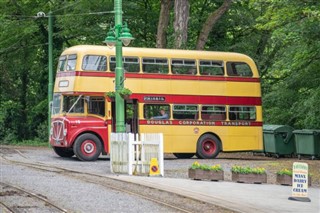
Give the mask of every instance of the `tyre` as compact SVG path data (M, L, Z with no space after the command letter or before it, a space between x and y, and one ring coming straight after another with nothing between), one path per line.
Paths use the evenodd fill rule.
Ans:
M199 139L197 143L197 152L196 154L198 158L208 159L212 159L216 157L219 153L221 150L221 142L216 136L209 134L203 134Z
M65 157L68 158L72 157L74 155L74 151L73 150L69 148L59 147L53 147L54 152L61 157Z
M174 156L180 159L187 159L191 158L196 154L192 153L173 153Z
M82 160L83 161L93 161L97 160L102 150L102 146L101 142L98 137L94 135L89 133L85 133L85 134L79 136L76 140L73 146L73 150L78 159Z

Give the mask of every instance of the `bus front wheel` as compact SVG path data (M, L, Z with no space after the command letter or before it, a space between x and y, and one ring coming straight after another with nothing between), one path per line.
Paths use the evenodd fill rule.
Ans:
M82 160L83 161L93 161L97 160L102 150L102 146L100 141L98 137L94 135L89 133L85 133L85 134L79 136L76 140L73 147L74 152L78 159Z
M221 142L216 136L209 134L203 134L199 139L197 145L197 151L196 156L197 154L198 158L207 159L212 159L216 157L219 153L221 149Z
M174 156L180 159L188 159L193 157L194 155L194 153L173 153Z
M74 155L74 151L73 150L69 148L59 147L53 147L54 152L61 157L65 157L66 158L72 157Z

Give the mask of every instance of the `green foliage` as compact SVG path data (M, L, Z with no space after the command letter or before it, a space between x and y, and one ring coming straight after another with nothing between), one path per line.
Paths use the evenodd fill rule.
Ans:
M212 50L241 52L250 56L257 62L262 78L262 90L264 122L287 125L299 128L320 129L320 71L320 24L320 1L316 0L300 1L285 0L281 1L267 0L244 0L233 2L227 13L222 16L210 33L205 49ZM113 0L71 1L38 1L22 0L18 1L0 1L0 96L1 100L0 129L0 141L7 143L24 140L47 140L48 131L46 127L48 107L47 97L48 85L48 17L35 18L36 14L41 10L47 14L51 9L54 19L53 27L54 31L54 67L56 67L58 58L63 49L70 46L80 44L102 44L109 27L114 25ZM155 47L158 21L160 10L160 1L154 0L145 1L141 0L135 1L123 1L123 20L128 22L128 26L135 39L130 46L143 47ZM223 0L195 0L190 2L190 14L187 49L194 49L203 23L211 13L221 6ZM174 18L173 6L170 12L170 21L167 33L168 48L172 47L174 43L173 24Z
M107 97L111 98L115 98L115 92L113 91L108 91L110 92L106 92L105 95Z
M268 69L264 76L263 83L264 92L263 101L265 123L287 124L296 128L307 128L320 129L320 124L319 103L320 105L319 92L320 72L318 72L320 64L319 56L320 54L320 28L319 24L320 18L318 9L320 5L319 1L309 1L305 2L299 1L286 1L270 1L262 3L268 5L266 12L258 20L259 22L258 27L261 29L272 31L270 43L277 49Z
M131 90L127 88L123 88L123 89L119 91L119 93L121 97L129 96L133 93L132 92ZM106 96L110 98L115 98L115 93L116 95L115 91L108 91L110 92L106 92L105 95Z
M209 171L223 171L223 170L220 164L210 166L205 164L200 164L196 161L191 165L190 169L199 169Z
M258 168L245 167L234 165L233 167L232 165L231 172L235 173L244 174L266 174L266 170L264 168L256 167Z
M37 139L33 140L26 140L14 141L6 145L10 145L21 146L35 146L40 147L49 146L49 145L46 139L46 141L45 141Z
M121 88L123 89L119 91L119 94L122 96L131 95L132 93L132 91L130 89L126 88Z

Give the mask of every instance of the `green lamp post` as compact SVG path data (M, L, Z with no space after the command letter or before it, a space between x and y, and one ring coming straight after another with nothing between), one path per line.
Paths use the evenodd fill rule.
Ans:
M36 18L48 18L48 135L50 139L51 120L51 105L53 93L53 18L51 10L46 17L46 15L43 11L37 13Z
M122 22L122 0L115 0L114 2L115 24L114 28L111 28L107 35L104 42L111 48L116 46L116 58L115 81L115 91L116 97L115 95L116 111L116 132L125 132L125 114L124 99L120 96L120 92L124 87L124 72L122 58L122 42L126 46L130 44L131 40L134 39L131 34L129 29L127 28L127 24L123 25Z
M51 120L51 105L53 93L53 23L52 12L50 11L48 15L48 65L49 69L48 84L48 124L48 132L49 140L50 142L50 138Z

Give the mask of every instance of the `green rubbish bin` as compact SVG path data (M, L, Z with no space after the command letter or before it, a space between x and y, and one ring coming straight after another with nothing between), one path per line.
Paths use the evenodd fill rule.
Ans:
M320 157L320 130L302 129L304 130L297 130L293 131L295 137L296 153L298 154L298 158L301 159L301 155L306 155L311 156L312 160L318 157Z
M267 155L271 154L278 158L279 156L284 155L291 155L291 156L295 154L295 149L294 138L295 140L293 133L294 129L292 127L285 125L263 125L263 133L264 151Z

